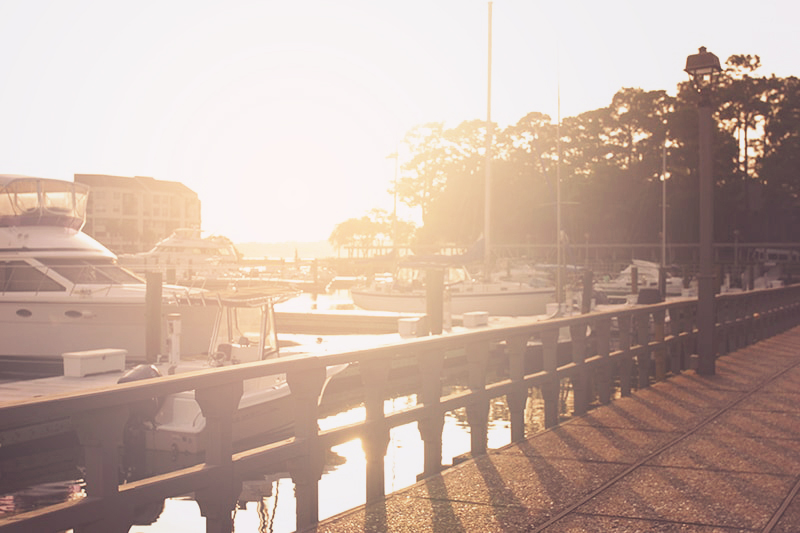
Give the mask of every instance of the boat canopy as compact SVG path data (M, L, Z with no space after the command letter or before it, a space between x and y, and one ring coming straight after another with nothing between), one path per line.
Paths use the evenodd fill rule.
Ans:
M0 226L6 227L19 226L57 226L80 230L85 222L89 187L83 184L59 180L19 176L1 175L0 180Z

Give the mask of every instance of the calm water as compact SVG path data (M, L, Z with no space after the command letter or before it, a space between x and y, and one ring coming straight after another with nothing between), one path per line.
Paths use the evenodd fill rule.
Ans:
M292 482L287 473L280 476L264 476L246 483L242 498L250 501L241 502L235 514L234 528L237 533L290 532L295 531L295 505ZM360 440L354 440L333 448L334 456L340 464L328 466L320 481L320 520L363 504L365 491L365 461ZM416 475L423 470L423 444L415 423L392 429L385 464L386 493L390 493L416 483ZM134 526L130 532L170 533L178 530L188 532L205 532L205 520L200 514L197 504L188 497L166 500L163 512L155 523L149 526ZM446 416L443 440L443 463L450 463L452 458L470 451L470 438L464 413L456 411ZM491 422L489 430L489 447L497 448L510 442L510 426L506 420L496 419ZM364 419L364 409L358 407L320 421L320 427L324 429ZM415 404L417 399L411 395L387 401L386 412ZM492 411L495 415L503 417L506 410L504 402L497 402Z

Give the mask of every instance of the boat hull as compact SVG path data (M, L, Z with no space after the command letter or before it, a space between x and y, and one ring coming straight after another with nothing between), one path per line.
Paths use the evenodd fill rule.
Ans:
M546 313L546 305L554 300L555 291L551 288L536 289L532 288L492 292L467 292L451 294L450 310L453 315L462 315L468 312L483 311L494 316L528 316ZM426 313L426 296L424 292L394 292L366 289L351 289L351 294L354 304L358 307L366 310L405 313Z
M146 355L146 313L143 299L137 302L84 301L40 300L21 300L0 302L0 336L4 339L0 346L0 356L12 356L38 358L60 358L63 353L104 348L126 349L129 362L145 361ZM182 325L181 352L188 354L202 354L208 352L211 332L218 312L217 305L185 305L174 304L162 306L161 337L161 353L166 355L166 314L177 313L181 315Z

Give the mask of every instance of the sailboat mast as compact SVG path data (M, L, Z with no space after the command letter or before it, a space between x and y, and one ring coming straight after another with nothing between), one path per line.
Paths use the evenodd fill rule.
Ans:
M491 117L492 44L492 1L488 2L488 62L487 85L487 109L486 132L485 163L484 222L484 278L488 281L490 278L492 265L491 250L491 226L490 222L491 218L491 171L493 128Z
M560 167L561 153L560 144L561 138L560 134L561 116L560 79L559 55L557 47L557 114L556 147L557 151L556 164L556 227L557 233L556 237L557 253L556 286L556 300L560 307L563 302L564 267L561 206L562 202L561 197L561 182Z

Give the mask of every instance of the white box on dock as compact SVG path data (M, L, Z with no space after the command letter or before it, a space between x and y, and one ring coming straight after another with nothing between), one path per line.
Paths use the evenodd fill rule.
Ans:
M398 319L398 332L401 337L418 337L428 335L426 317L410 317L408 318L402 318Z
M488 312L480 311L476 311L472 312L468 312L464 313L462 318L463 322L463 326L468 328L473 327L484 326L488 324Z
M68 352L62 354L64 368L64 375L70 377L83 377L87 375L118 371L124 371L127 350L121 349L97 349L93 350L74 352Z

